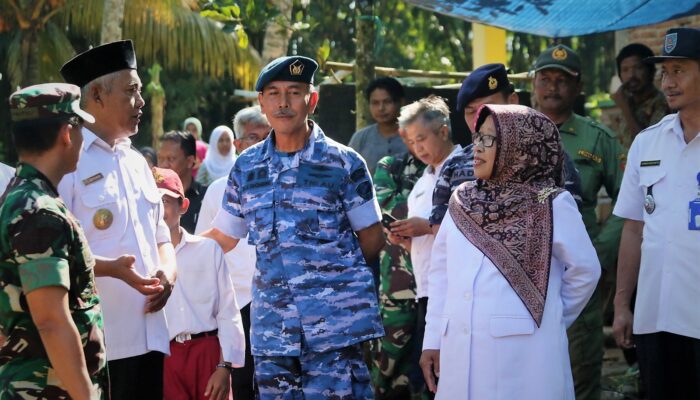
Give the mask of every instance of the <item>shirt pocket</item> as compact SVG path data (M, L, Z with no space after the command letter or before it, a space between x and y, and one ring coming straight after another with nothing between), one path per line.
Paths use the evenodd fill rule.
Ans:
M342 211L339 204L328 200L331 196L327 189L323 188L313 188L317 190L309 191L299 191L294 193L292 197L292 205L299 216L296 222L296 233L301 237L322 242L332 242L339 239L341 224L341 219Z
M489 327L491 336L497 338L522 335L530 335L534 333L535 329L535 323L532 317L528 316L492 316L490 320L490 325Z
M81 224L85 230L86 234L90 241L108 238L118 241L125 232L127 225L127 219L123 212L123 204L121 204L119 194L114 186L106 185L101 182L96 183L85 189L81 196L81 200L84 206L89 210L87 219L82 221Z
M241 206L241 210L248 226L248 243L251 245L258 245L270 241L274 237L275 217L276 211L274 205L273 193L270 189L256 194L246 201Z
M647 195L647 189L655 185L659 182L664 178L666 174L665 170L658 167L654 167L650 169L648 167L644 168L640 168L639 173L639 186L644 190L644 194Z

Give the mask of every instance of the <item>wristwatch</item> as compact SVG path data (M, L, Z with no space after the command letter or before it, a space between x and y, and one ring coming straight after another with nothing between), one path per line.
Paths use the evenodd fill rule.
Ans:
M218 363L216 367L219 368L224 368L230 371L231 371L233 367L231 365L229 362L220 362L222 363Z

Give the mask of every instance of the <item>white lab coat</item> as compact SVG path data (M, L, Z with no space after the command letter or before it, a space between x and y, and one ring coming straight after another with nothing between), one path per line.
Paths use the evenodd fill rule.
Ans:
M553 200L553 235L552 258L546 303L541 325L539 329L521 300L494 264L461 233L448 213L435 240L429 276L429 296L426 330L423 349L440 349L440 376L436 400L475 399L518 399L557 400L574 399L574 390L568 352L566 329L576 318L594 291L600 275L600 265L574 200L568 192L563 192Z

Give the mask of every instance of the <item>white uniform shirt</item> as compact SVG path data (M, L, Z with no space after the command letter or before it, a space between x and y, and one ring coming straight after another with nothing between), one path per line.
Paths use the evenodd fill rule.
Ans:
M236 301L233 287L222 251L216 242L210 239L189 234L181 227L182 237L180 242L175 248L177 263L177 279L173 292L164 308L168 323L169 335L172 341L178 334L194 334L218 329L218 337L224 360L231 363L236 367L243 367L245 360L245 340L241 317Z
M573 197L567 192L562 192L553 201L552 257L543 316L539 328L520 298L490 259L463 235L448 212L435 239L431 262L428 305L423 349L439 349L441 372L435 400L479 400L483 399L504 400L574 400L574 388L570 364L566 329L573 323L595 290L600 274L600 264Z
M696 176L700 171L700 138L696 137L686 145L679 117L675 114L667 116L658 123L639 134L635 139L628 154L628 160L614 214L624 218L644 222L643 237L633 328L634 334L645 334L663 331L700 339L700 313L697 309L696 300L700 298L700 269L697 264L700 257L700 231L688 230L689 214L689 202L699 197ZM651 187L656 209L650 214L644 210L644 201L648 187Z
M13 177L15 173L15 169L7 165L0 163L0 195L3 194L10 181Z
M139 153L131 148L129 139L118 140L113 148L88 129L83 127L84 143L76 171L65 176L59 184L58 190L68 207L80 222L92 251L96 256L117 257L129 253L136 257L135 267L137 272L144 276L153 276L159 266L158 243L170 242L169 231L163 220L161 196L145 160ZM163 311L148 314L144 312L146 297L119 279L108 277L97 277L96 282L104 318L106 348L108 361L144 354L149 351L158 351L169 355L169 343L166 321ZM108 223L96 221L98 210L102 217L111 216L112 221Z
M425 219L429 218L432 208L432 195L439 176L445 161L462 150L460 146L455 146L447 158L434 169L430 165L425 169L422 176L416 182L408 197L407 202L408 211L407 218L417 217ZM431 250L434 242L435 235L431 234L411 238L411 262L415 276L417 299L428 296L427 290L428 286L428 272L430 265Z
M235 248L224 255L235 291L237 304L241 309L251 302L252 296L252 282L255 271L256 259L255 246L250 245L247 239L241 239ZM223 177L216 180L209 185L202 202L195 233L198 234L211 228L213 220L217 213L222 207L222 203L224 194L227 184L228 177Z

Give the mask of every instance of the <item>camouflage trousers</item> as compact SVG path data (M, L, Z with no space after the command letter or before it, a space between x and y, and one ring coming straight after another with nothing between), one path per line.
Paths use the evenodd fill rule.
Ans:
M303 399L310 400L332 399L337 400L369 400L374 398L367 366L363 360L361 344L357 344L340 349L321 353L308 352L303 345L300 357L285 356L254 356L255 362L255 374L261 400Z
M599 400L601 396L601 378L604 347L603 323L600 291L600 284L584 309L572 325L568 328L567 333L569 344L569 351L576 396L576 400Z
M372 342L372 380L376 393L376 399L421 399L424 385L418 362L421 344L416 343L415 336L417 317L417 304L415 299L395 300L382 296L380 303L381 313L385 330L385 336Z

